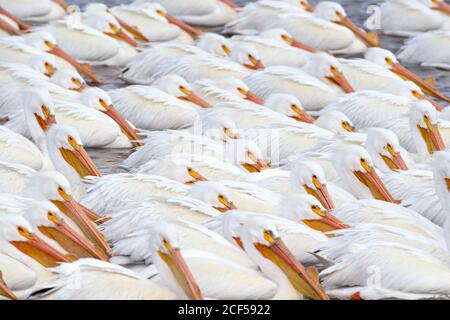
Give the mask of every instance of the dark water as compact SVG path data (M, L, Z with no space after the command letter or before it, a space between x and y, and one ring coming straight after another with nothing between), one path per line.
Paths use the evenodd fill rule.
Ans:
M106 174L114 171L119 163L128 156L129 151L104 149L105 150L90 150L89 152L101 171ZM335 1L343 5L347 13L358 25L362 25L369 15L367 12L367 6L382 2L380 0L338 0ZM409 66L407 67L424 78L431 75L436 81L438 88L445 94L450 95L450 72L431 68L427 68L415 66ZM101 68L98 71L105 83L104 88L113 88L124 84L115 76L119 70L112 68ZM404 38L395 37L380 35L382 46L383 47L397 53L404 41ZM133 2L130 0L96 0L111 6L119 4ZM70 4L74 4L82 6L92 2L88 0L66 0ZM234 0L240 5L253 1L243 0ZM316 4L319 0L308 0L312 5Z

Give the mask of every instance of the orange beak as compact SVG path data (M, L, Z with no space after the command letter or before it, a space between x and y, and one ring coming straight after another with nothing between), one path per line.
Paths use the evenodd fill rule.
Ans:
M349 29L358 37L369 47L378 47L379 45L379 40L377 36L373 33L368 33L363 30L356 25L351 19L347 17L343 17L340 21L336 21L337 24L342 25L348 28Z
M238 8L238 5L233 2L234 1L228 0L219 0L228 6L234 9Z
M332 76L328 76L327 79L339 86L340 86L345 93L351 93L355 91L347 79L344 75L344 74L338 71L334 71Z
M258 60L253 64L244 64L245 67L252 70L260 70L265 68L265 65L259 60Z
M108 35L116 39L124 42L129 44L131 46L136 48L140 46L136 41L129 36L123 31L118 29L116 33L105 33Z
M114 17L120 25L123 28L131 34L132 34L135 39L138 40L146 42L147 42L151 41L146 37L135 27L131 26L123 20L118 17L115 15L113 15Z
M245 99L252 102L260 105L264 105L265 101L261 98L254 94L248 91L245 95Z
M85 178L87 176L101 176L100 172L86 151L81 145L77 149L69 150L64 148L60 148L61 154L67 163L69 164L77 171L81 178Z
M203 108L210 108L212 107L209 103L193 92L191 92L186 95L182 97L183 99L191 102Z
M142 137L138 135L138 134L135 129L130 126L130 125L121 115L114 107L115 106L111 105L105 107L106 111L104 113L108 115L110 117L118 124L122 131L127 137L131 142L134 147L142 146L143 144L138 141L142 140Z
M0 270L0 295L5 297L8 299L13 300L17 300L17 298L16 296L11 289L10 290L3 278L2 272Z
M384 160L386 164L391 170L396 170L394 171L401 170L408 170L408 168L403 158L400 153L401 152L396 152L393 154L391 154L391 157L386 156L382 155L382 159Z
M438 3L436 7L432 9L440 11L448 15L450 15L450 7L447 3L443 2L439 2L441 3Z
M60 6L65 10L63 11L67 11L68 5L64 0L51 0Z
M294 40L291 44L291 46L313 53L318 51L317 50L303 43L296 40Z
M98 84L102 84L102 81L97 78L90 65L85 63L81 63L71 56L58 47L55 47L50 50L50 53L59 57L63 59L69 63L73 66L81 73L89 77L94 83Z
M389 202L394 203L398 203L398 201L394 199L374 169L375 168L370 168L370 171L368 172L355 171L354 173L357 178L361 182L367 187L368 187L372 194L375 199Z
M167 15L166 18L168 22L177 26L184 31L190 34L194 37L197 37L203 33L201 30L194 28L180 20L171 15Z
M391 65L391 71L392 71L404 79L410 80L416 84L426 92L435 97L450 103L450 99L446 97L435 88L426 82L414 73L410 71L398 63ZM443 108L441 105L439 108Z
M0 14L6 16L12 20L18 25L21 30L26 30L31 29L31 26L27 24L26 24L16 17L10 13L6 10L0 7Z
M440 151L445 150L445 145L441 136L439 129L437 125L427 124L427 128L423 128L420 126L418 126L419 131L421 135L427 146L428 152L431 154L435 152L436 151Z
M2 19L0 19L0 29L1 29L7 32L8 34L16 36L23 34L23 32L19 29L14 28L13 26L6 22Z

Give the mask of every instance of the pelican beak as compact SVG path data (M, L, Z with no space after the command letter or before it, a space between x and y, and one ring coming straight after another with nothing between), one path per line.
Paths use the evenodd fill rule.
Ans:
M6 297L8 299L13 300L17 300L17 298L16 296L11 289L10 290L3 278L2 272L0 270L0 296Z
M309 52L313 53L318 51L312 47L311 47L306 44L301 42L294 39L292 39L291 46Z
M223 213L224 212L237 209L233 202L230 201L225 197L221 195L220 194L218 198L219 202L224 206L220 207L213 207L217 210Z
M292 118L298 121L308 123L314 123L315 121L315 119L305 111L299 108L297 105L293 104L291 106L291 110L295 112L296 114L293 116L289 116Z
M307 193L315 197L327 210L331 210L335 208L335 206L331 197L327 189L326 185L319 182L315 180L313 180L315 187L315 188L308 187L305 183L304 187Z
M267 169L271 167L271 164L265 160L259 159L254 163L253 164L247 163L243 163L242 165L247 171L251 173L256 172L260 172Z
M6 22L2 19L0 19L0 29L1 29L7 32L9 35L18 36L22 34L24 33L19 29L14 28L12 25Z
M262 60L257 59L252 56L248 58L250 59L251 64L246 64L248 63L243 64L245 67L251 70L260 70L265 68L264 64L260 61Z
M104 113L108 115L111 118L118 124L121 129L121 130L131 142L134 148L135 147L142 146L143 144L138 140L142 140L142 137L138 135L137 131L126 121L113 105L108 105L104 102L103 101L102 105L105 110Z
M64 9L64 11L67 11L68 7L68 4L63 0L51 0L54 2Z
M73 78L71 81L73 85L75 85L76 86L68 89L74 91L78 92L81 92L87 87L84 81L80 81L79 79Z
M313 279L299 262L295 258L281 239L273 239L270 246L265 245L258 243L254 244L255 248L267 259L279 267L289 280L294 288L305 297L316 300L329 300L329 298L325 291L321 286L318 279Z
M187 182L186 184L193 184L197 182L204 181L208 181L208 179L207 179L196 171L191 168L188 168L188 174L194 179L192 180Z
M25 241L11 241L11 244L23 253L27 255L39 263L43 266L47 268L52 268L58 266L60 262L70 262L74 260L70 257L66 256L52 247L43 240L36 235L25 230L25 237L28 239Z
M427 128L423 128L419 125L417 126L422 137L426 144L428 152L431 154L435 152L436 151L440 151L445 150L445 145L442 138L437 124L433 124L428 120L430 119L424 119Z
M445 182L447 187L447 190L450 191L450 178L445 178Z
M233 237L233 238L236 243L241 249L245 251L245 250L242 240L241 241L240 237L236 236L237 237Z
M38 124L44 132L47 131L50 126L56 123L56 120L54 115L50 115L50 114L44 118L43 118L39 115L35 113L35 117Z
M76 144L73 148L73 150L69 150L62 147L60 148L60 152L65 161L73 167L83 179L87 176L101 176L101 174L94 163L90 157L87 153L83 146Z
M139 47L139 44L127 34L122 30L118 28L112 24L110 24L110 30L111 28L112 32L106 32L106 34L118 40L128 43L130 46L135 47Z
M340 86L345 93L350 93L354 92L354 90L347 79L342 72L338 71L336 68L332 67L330 70L332 75L331 76L327 76L327 79L337 85Z
M346 17L342 17L341 20L335 22L338 24L346 27L349 29L358 37L369 47L377 47L381 44L380 43L378 36L374 33L368 33L362 29L357 26L350 18Z
M340 220L327 211L316 207L312 209L321 219L306 219L301 221L311 228L321 232L327 232L340 229L345 229L350 227L345 224Z
M435 8L432 9L439 11L440 11L448 15L450 15L450 5L449 5L443 1L437 4Z
M135 39L140 41L149 42L150 40L141 33L136 26L132 26L127 23L126 22L110 12L110 10L107 10L109 13L113 15L122 28L129 32Z
M238 5L233 2L234 1L228 0L219 0L231 8L234 9L238 8Z
M21 30L26 30L31 29L31 26L27 24L26 24L16 17L10 13L6 10L0 7L0 14L6 16L12 20L18 25ZM1 25L0 27L1 29ZM14 30L16 30L15 28ZM6 29L5 31L7 31Z
M252 102L260 105L264 105L265 101L261 98L249 91L246 91L244 90L245 99Z
M355 176L357 177L359 181L369 188L374 198L376 199L393 203L398 203L398 201L394 199L376 172L374 168L368 166L365 172L358 171L354 171Z
M167 264L171 271L174 277L189 300L202 300L204 299L200 289L180 251L178 248L174 248L167 242L163 243L168 249L168 254L158 250L158 253L162 260Z
M90 78L94 83L98 84L102 84L102 81L98 79L94 72L92 71L92 67L88 64L79 62L60 48L56 46L52 45L50 45L51 50L48 52L50 53L56 56L57 56L71 64L76 70Z
M88 216L87 216L83 206L80 205L72 196L68 194L64 191L60 191L60 194L64 201L51 200L60 210L62 212L78 225L78 226L86 237L91 241L99 248L103 251L102 256L106 256L110 249L102 234L97 230L93 222L89 220Z
M183 92L184 96L179 97L180 99L188 101L197 105L203 108L211 108L212 106L206 101L193 92L184 87L180 90Z
M389 152L390 156L381 155L382 158L386 164L390 169L394 171L403 170L408 170L408 168L400 152L396 152L392 147L392 146L388 145L387 148L388 153Z
M402 78L413 82L419 86L425 92L435 97L450 103L450 99L446 97L440 92L434 86L422 79L417 75L404 67L398 63L392 63L390 66L390 70ZM443 106L439 106L438 110L442 110Z
M61 220L55 216L53 216L48 218L54 223L54 227L40 226L38 228L43 234L57 242L59 244L68 252L78 258L94 258L105 261L108 261L108 257L104 252L94 245L68 225L65 221Z
M165 16L168 22L177 26L184 31L188 33L194 37L194 38L199 36L203 33L201 30L194 28L180 20L171 15L166 14Z

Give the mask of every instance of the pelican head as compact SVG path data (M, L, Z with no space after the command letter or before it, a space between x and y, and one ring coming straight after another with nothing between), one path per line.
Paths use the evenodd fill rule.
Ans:
M57 47L57 42L55 38L54 38L52 34L46 31L35 31L33 32L27 33L22 36L22 37L25 41L25 43L39 50L44 51L52 54L52 50Z
M48 150L58 150L59 156L52 155L52 152L50 152L53 162L57 162L60 161L60 157L77 172L80 177L83 178L87 176L100 176L101 174L84 148L77 130L72 127L64 125L53 125L48 131L47 135L48 137Z
M87 87L86 83L80 74L76 70L70 69L59 69L51 76L50 81L68 90L79 92L83 91Z
M366 148L371 156L377 168L384 172L403 170L409 170L401 154L401 150L399 140L395 133L390 130L382 128L369 128L365 144Z
M21 98L26 121L30 130L31 134L34 140L41 138L48 129L51 126L56 123L54 111L54 105L52 97L46 88L40 87L30 87L25 90Z
M343 143L336 146L332 161L337 172L346 185L353 193L356 197L362 199L373 198L393 203L397 203L384 184L381 180L374 166L373 160L367 150L360 146L352 144Z
M202 127L203 135L208 137L214 140L227 142L230 139L239 139L238 129L236 124L234 120L228 116L224 115L213 115L204 118L202 123Z
M260 58L259 54L256 49L252 46L248 44L235 44L232 48L230 56L232 60L242 65L251 70L255 70L264 69L265 67Z
M282 44L293 45L294 41L295 41L291 34L282 28L270 28L272 29L263 30L259 35L264 38L270 39L278 42Z
M246 84L242 80L230 77L228 77L216 81L214 84L232 94L236 94L241 98L252 102L260 105L264 104L264 100L252 93Z
M270 163L265 160L263 156L261 151L255 142L245 139L232 139L234 140L229 140L225 147L225 153L228 158L228 162L233 163L244 168L249 172L260 172L266 169L270 168Z
M39 55L34 55L28 60L27 65L33 69L34 70L48 77L52 77L56 71L57 69L57 64L55 59L52 55L46 54L43 54Z
M153 230L151 239L153 250L160 259L156 258L155 262L158 267L163 269L161 275L169 285L175 285L172 289L177 290L179 287L189 300L203 300L203 296L197 283L181 253L176 230L171 224L162 224Z
M94 12L88 12L84 14L83 22L87 25L115 39L129 44L130 46L137 47L139 46L137 42L126 33L122 28L117 20L110 13L103 11L98 11Z
M0 223L0 241L3 248L7 242L23 254L34 260L46 268L51 267L55 267L62 262L70 262L71 260L62 253L58 251L47 243L34 233L30 223L22 216L15 214L3 214ZM17 252L13 252L12 256L20 261L24 261Z
M290 94L275 93L268 96L266 100L264 105L271 109L275 111L283 114L289 117L298 121L309 123L314 123L314 118L307 113L303 108L301 102L294 96Z
M297 194L283 199L280 208L282 216L289 219L297 222L301 222L313 229L323 232L333 231L332 230L348 228L348 226L344 224L325 209L319 201L315 197L308 194Z
M334 57L326 53L322 52L317 52L309 56L309 61L303 68L306 72L315 77L321 80L331 84L338 85L344 92L349 93L354 92L353 88L343 73L341 66L338 60Z
M211 106L208 102L204 100L194 93L189 83L185 79L178 75L170 74L171 75L166 75L158 79L153 85L171 95L181 100L191 102L203 108L210 108Z
M409 121L410 119L410 126L413 137L416 144L417 152L422 155L431 154L437 151L445 150L445 145L441 136L438 125L438 116L437 112L432 104L425 100L418 100L411 103L410 114Z
M271 275L277 275L277 278L282 277L289 281L294 289L301 294L311 299L322 300L329 300L327 295L316 279L312 279L305 269L294 257L281 238L276 226L269 221L258 216L253 218L247 218L241 228L240 233L240 237L246 252L255 263L261 268L262 272Z
M48 201L43 202L39 202L39 204L27 210L23 215L32 226L42 234L54 241L67 252L77 258L91 257L103 260L108 259L94 245L70 226L65 220L57 207L52 203Z
M319 164L307 159L301 159L296 161L292 168L290 175L290 184L295 193L307 193L315 197L328 210L335 208L335 206L327 188L327 182L324 169Z
M356 131L356 130L351 121L345 114L336 110L332 110L334 111L330 111L322 113L319 118L315 121L315 125L324 129L326 129L336 134L342 134L348 132L352 132Z
M231 51L231 44L229 40L221 35L214 33L207 32L209 33L204 33L200 35L197 41L196 46L206 51L206 52L220 56L226 56L230 55Z
M153 165L152 163L151 173L166 177L173 180L186 184L194 184L201 181L207 181L208 179L201 175L200 171L195 164L182 154L171 154L170 156L165 158L162 160L157 160Z
M104 251L101 253L96 250L95 256L100 259L105 259L109 248L103 237L97 229L91 220L92 212L77 202L72 194L72 189L68 180L60 173L56 171L50 171L46 172L40 172L34 175L30 181L30 190L34 196L52 203L66 216L75 222L87 238ZM90 249L89 250L91 255L95 253ZM87 244L83 245L87 248Z
M450 6L443 0L419 0L422 4L426 5L430 9L439 11L448 15L450 15Z
M143 139L137 132L135 128L125 119L122 116L113 105L110 97L103 89L96 87L87 87L81 92L80 97L83 104L89 107L97 110L104 113L114 120L118 124L122 131L127 137L131 141L132 145L136 147L143 145L138 141Z
M315 14L319 17L323 19L343 26L349 29L358 37L369 47L375 47L379 45L379 39L371 34L369 34L360 28L349 18L348 18L345 10L339 3L328 1L322 1L317 4L315 10Z
M221 212L225 212L229 210L234 210L236 208L227 192L224 187L220 183L208 181L203 182L199 182L193 185L192 189L186 194L186 196L198 199L210 205L217 210Z

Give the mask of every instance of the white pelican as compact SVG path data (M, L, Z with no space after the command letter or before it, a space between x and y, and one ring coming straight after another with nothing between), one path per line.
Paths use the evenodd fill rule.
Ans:
M27 0L26 3L22 2L18 3L17 1L11 0L1 0L0 5L10 12L12 14L23 20L38 22L47 22L56 19L62 18L64 15L68 6L67 5L64 0Z
M430 78L423 80L418 76L401 65L393 53L387 50L379 48L369 48L365 55L365 59L340 59L341 66L349 81L356 90L370 90L379 91L396 94L400 88L408 85L400 80L399 77L413 82L417 85L426 93L440 99L448 102L449 98L442 94L436 87L433 80Z
M252 174L245 177L245 180L252 183L275 192L282 194L286 196L294 194L309 194L317 198L326 209L330 210L346 202L356 200L355 197L335 183L327 181L325 172L321 166L313 161L306 158L297 160L291 167L291 171L281 170L267 170L257 174ZM284 212L280 213L285 216Z
M95 24L96 28L91 27L81 22L81 17L79 12L75 12L60 20L54 21L40 28L40 29L51 33L57 41L59 46L66 52L77 59L88 62L94 65L104 65L121 66L126 64L133 56L137 55L137 51L131 46L123 41L116 40L111 36L118 37L125 35L117 21L110 19L108 20L91 18ZM95 42L95 46L91 45Z
M352 132L357 131L350 119L343 113L334 109L333 111L323 112L319 116L314 123L317 126L330 131L336 134L342 134L348 132Z
M265 99L270 93L288 93L297 97L306 110L319 110L336 99L339 92L343 91L348 93L354 91L342 71L339 63L335 58L324 53L316 53L310 55L307 63L302 69L298 69L290 67L280 66L269 67L264 70L255 72L243 79L254 93Z
M135 85L117 89L113 89L108 92L112 99L114 105L123 116L131 121L138 127L151 130L172 129L177 129L193 125L198 118L200 109L210 107L209 103L197 96L192 90L189 84L182 78L176 75L168 75L159 79L153 86Z
M210 79L201 79L196 81L192 84L194 91L213 106L223 102L242 102L244 99L258 104L264 104L264 100L252 93L246 84L241 79L229 78L218 79L214 80Z
M76 68L81 73L87 76L96 84L101 84L101 82L92 70L89 64L78 61L58 47L55 38L50 33L43 31L33 31L33 32L25 34L19 37L9 37L0 39L0 46L2 50L0 52L0 60L6 62L27 63L30 59L32 55L42 54L46 52L54 55L56 60L56 64L65 68Z
M230 0L216 0L196 1L192 3L186 4L171 0L164 0L160 1L153 1L159 3L166 8L169 13L190 24L213 27L216 26L221 26L227 23L236 16L236 4ZM139 0L134 2L137 3L145 2L145 0Z
M450 14L450 7L442 0L387 0L380 5L380 9L381 27L384 33L405 36L409 36L416 33L429 31L439 29L444 25L446 19L446 15Z
M145 84L150 84L152 75L159 70L161 64L165 63L169 59L174 59L188 56L194 54L208 53L220 56L226 56L230 54L231 50L231 43L227 39L220 35L213 33L204 33L199 38L195 46L177 43L168 43L158 44L145 49L139 54L131 60L123 70L121 76L126 82Z
M249 44L253 46L257 51L265 66L282 65L297 67L301 67L307 63L307 59L305 55L302 51L297 49L292 46L294 40L288 33L281 29L270 29L262 32L257 36L234 35L231 39L231 43Z
M411 64L419 64L424 66L428 66L446 69L446 70L450 69L450 62L448 58L448 51L450 36L450 31L434 31L432 32L422 33L407 40L404 46L400 50L398 57L401 61Z
M4 254L0 254L0 299L26 299L30 295L37 280L37 275L33 270L17 260L12 258L9 256Z
M124 5L116 6L108 10L121 24L124 28L138 40L149 41L168 41L173 40L188 43L193 42L191 37L196 37L202 34L201 30L194 28L177 18L173 15L168 13L166 9L158 3L150 3L146 1L140 4L136 1L129 5Z

